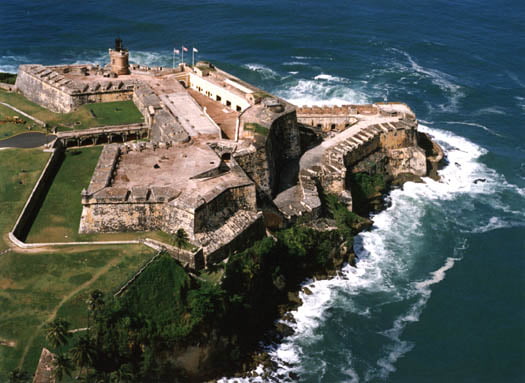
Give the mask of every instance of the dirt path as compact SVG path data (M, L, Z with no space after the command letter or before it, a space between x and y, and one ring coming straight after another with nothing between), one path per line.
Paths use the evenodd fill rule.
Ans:
M112 259L102 268L98 272L94 274L92 278L68 293L59 303L50 314L47 319L43 322L39 326L28 341L24 350L22 356L18 365L18 368L22 368L26 357L29 350L33 343L36 336L43 327L48 323L54 320L60 308L70 299L78 293L83 290L91 286L95 282L103 275L108 272L111 268L119 263L121 259L118 255Z

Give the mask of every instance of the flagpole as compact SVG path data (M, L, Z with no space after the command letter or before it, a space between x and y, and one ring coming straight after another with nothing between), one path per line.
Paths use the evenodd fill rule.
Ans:
M192 47L192 65L194 68L195 62L194 64L195 58L195 49L196 48Z
M184 46L181 46L181 54L182 60L181 58L181 63L184 64Z
M175 59L175 49L173 49L172 52L172 69L174 69Z

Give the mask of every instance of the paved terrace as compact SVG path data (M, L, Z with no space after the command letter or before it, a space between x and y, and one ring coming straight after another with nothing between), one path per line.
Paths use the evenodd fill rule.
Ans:
M112 189L131 189L159 187L173 190L177 196L175 203L182 207L196 207L201 205L204 201L208 202L230 187L249 185L253 183L243 172L236 168L230 169L227 165L223 164L215 152L204 143L193 144L188 144L154 149L150 148L139 150L123 151L119 157L117 170L111 184Z
M209 115L222 131L222 137L226 139L233 140L235 139L235 132L238 116L239 118L240 113L226 107L222 104L209 98L188 87L187 91L201 107L206 108L206 113Z

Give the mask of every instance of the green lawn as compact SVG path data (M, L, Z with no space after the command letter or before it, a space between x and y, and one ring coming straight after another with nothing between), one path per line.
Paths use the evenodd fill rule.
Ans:
M50 155L37 149L8 149L0 151L0 251L8 247L5 238L7 234L11 230L33 187Z
M85 325L85 298L94 288L112 293L126 281L148 260L154 255L154 250L138 246L78 247L68 247L43 253L26 253L10 252L0 255L0 382L7 381L7 374L18 366L27 347L27 352L22 368L33 374L45 339L40 326L57 312L63 318L72 322L73 327ZM6 234L10 231L48 158L49 154L36 149L7 149L0 152L0 250L7 249ZM70 165L83 165L89 158L96 163L100 148L86 148L78 155L67 157L65 170ZM63 186L65 191L73 194L74 186ZM67 176L80 180L71 168ZM74 204L64 197L63 202L74 208ZM79 166L77 170L81 178L83 166Z
M143 264L154 255L154 251L143 247L135 246L118 247L114 246L101 249L67 249L50 253L36 254L8 253L0 256L0 340L14 342L14 347L0 346L0 381L5 381L8 373L18 366L26 348L28 348L22 368L30 373L34 372L42 347L46 345L41 325L57 312L59 317L72 322L72 328L86 327L86 315L85 300L90 292L96 289L111 293L125 282Z
M25 241L34 243L45 242L60 242L104 240L129 240L147 237L170 243L171 239L170 235L159 231L138 233L134 232L89 234L79 234L78 230L82 211L81 198L81 192L83 188L87 188L98 160L102 147L89 147L78 149L73 149L66 151L65 158L36 218Z
M45 129L40 126L32 121L20 115L16 112L11 109L4 106L5 105L0 105L0 140L13 136L17 134L28 132L41 132L45 133ZM13 123L13 116L17 116L22 119L22 123Z
M78 230L82 210L81 199L81 192L83 188L87 188L100 154L102 147L98 146L66 151L64 160L59 170L27 237L27 242L75 241L80 240Z
M55 113L41 107L25 98L24 96L18 93L8 92L0 89L0 102L5 102L47 123L51 128L58 127L58 131L82 129L99 126L138 123L143 121L143 117L135 106L132 101L113 102L92 104L87 104L82 106L74 112L68 113ZM14 129L10 124L4 124L0 123L0 138L6 138L8 133ZM14 116L18 114L14 111L6 108L0 110L0 121L5 120L6 116ZM23 131L27 131L27 125L33 123L29 121L25 126L18 126L14 133ZM34 131L46 131L41 127L35 127Z

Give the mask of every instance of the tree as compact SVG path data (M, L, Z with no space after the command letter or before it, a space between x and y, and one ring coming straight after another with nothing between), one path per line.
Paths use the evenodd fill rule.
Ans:
M54 348L58 348L63 346L67 344L69 339L70 334L68 332L70 324L66 321L58 318L56 318L45 326L46 332L46 338L51 344Z
M66 375L71 377L71 373L73 368L71 360L68 356L60 353L55 355L53 363L53 372L54 376L57 381L61 381L64 377Z
M90 320L91 314L95 319L99 311L104 307L105 303L104 298L104 293L99 290L93 290L90 295L86 302L88 307L88 313L87 322L88 332L90 327Z
M95 358L96 351L90 339L86 335L79 338L77 343L70 351L71 356L73 361L80 369L80 375L83 369L93 366Z
M189 239L188 235L185 231L185 230L181 228L176 231L176 232L173 237L172 242L173 245L179 248L184 249L188 248L190 243L189 244Z
M128 383L135 382L138 380L136 375L133 370L131 365L129 364L122 364L117 370L111 373L111 382L118 383Z
M25 371L23 371L19 369L15 369L9 373L8 380L9 383L28 383L32 381L32 377Z

